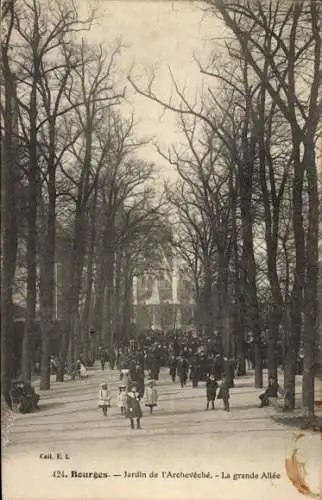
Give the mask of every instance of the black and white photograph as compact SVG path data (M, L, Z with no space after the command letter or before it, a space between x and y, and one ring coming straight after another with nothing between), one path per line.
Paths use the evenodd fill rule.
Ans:
M322 1L312 0L3 0L1 6L1 121L1 419L2 499L7 500L299 500L322 498L322 153Z

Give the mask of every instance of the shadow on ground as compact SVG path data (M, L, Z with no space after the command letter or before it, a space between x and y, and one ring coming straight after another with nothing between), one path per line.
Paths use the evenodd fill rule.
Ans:
M39 402L40 412L45 411L53 409L61 408L67 405L69 403L56 402L46 403L42 403L41 401Z
M307 417L298 415L292 415L285 413L284 414L276 415L270 417L272 421L278 424L302 430L309 430L320 433L322 439L322 416L317 416L313 418L309 419Z

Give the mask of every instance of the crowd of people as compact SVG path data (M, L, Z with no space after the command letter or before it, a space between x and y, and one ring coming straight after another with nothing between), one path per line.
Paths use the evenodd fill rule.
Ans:
M169 371L169 376L173 384L178 383L182 389L190 382L193 388L198 388L200 382L205 382L205 410L215 409L215 400L223 400L224 411L230 411L230 389L234 387L235 377L238 373L239 360L232 357L225 357L219 350L214 339L202 338L190 333L183 333L157 334L151 332L118 346L113 346L108 349L103 346L99 346L96 353L96 357L100 362L101 370L104 371L107 362L111 370L118 369L120 376L119 392L116 400L121 414L129 419L131 427L141 428L140 422L142 415L141 403L148 407L151 415L157 405L159 396L157 386L161 367L167 367ZM104 380L99 387L99 399L98 406L102 409L103 415L107 417L108 409L111 405L111 394L108 383ZM268 386L264 393L260 395L260 407L268 406L270 398L283 393L276 380L270 378ZM72 378L86 378L88 374L85 366L86 362L81 355L72 368ZM25 402L19 406L29 411L38 407L39 396L35 403L35 398L24 397L19 398ZM50 362L51 373L55 373L57 369L55 357L51 355Z
M238 371L238 361L233 357L228 358L219 353L215 341L199 338L194 335L165 335L159 336L154 334L145 336L109 350L99 346L97 356L101 363L101 369L104 370L107 362L112 370L116 368L120 374L120 380L119 393L117 399L121 414L129 419L131 428L135 428L134 424L136 419L138 430L141 426L142 410L141 405L142 401L149 408L151 414L157 405L158 399L157 380L158 382L161 367L168 367L170 378L174 384L178 382L182 389L190 382L193 388L198 388L199 382L205 382L205 410L215 409L215 400L223 400L224 411L230 411L230 389L234 387L234 381ZM283 392L275 379L270 378L267 389L259 396L261 408L268 405L271 398L275 398ZM99 406L103 411L103 415L107 415L107 410L110 406L111 395L105 382L106 392L103 400L100 386L99 390Z
M141 429L142 410L141 406L142 402L148 407L151 415L157 405L159 396L157 386L161 367L168 367L170 377L173 383L178 382L182 390L190 381L193 388L197 388L200 381L205 382L205 410L215 408L215 399L222 399L225 411L229 411L230 388L233 387L237 364L234 358L227 358L218 353L215 343L203 341L193 336L176 337L178 336L166 337L147 336L122 346L108 350L102 346L98 346L97 357L100 361L102 371L104 371L107 361L111 370L115 368L120 372L120 382L117 400L121 415L128 417L132 429L136 428ZM107 381L99 385L99 400L98 405L105 417L111 404L111 394Z

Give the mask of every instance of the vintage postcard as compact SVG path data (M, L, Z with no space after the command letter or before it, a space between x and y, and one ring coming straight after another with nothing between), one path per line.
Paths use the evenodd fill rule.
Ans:
M318 203L321 195L322 157L321 115L322 111L322 3L312 0L211 0L197 2L160 0L3 0L1 8L1 338L2 494L4 500L195 500L322 499L321 453L322 325L319 315L322 303L322 221Z

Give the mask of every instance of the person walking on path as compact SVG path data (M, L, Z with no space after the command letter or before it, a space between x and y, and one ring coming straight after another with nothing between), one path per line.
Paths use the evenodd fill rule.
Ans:
M100 351L100 357L101 367L102 371L104 371L106 359L107 358L106 354L106 351L103 347Z
M234 386L234 379L235 375L236 363L235 359L231 357L231 358L228 359L227 364L227 375L229 388L233 388Z
M147 386L145 392L145 406L149 407L150 409L150 414L152 414L153 410L153 408L157 406L158 396L158 392L156 386L156 382L151 379L147 381Z
M109 355L109 365L111 370L114 370L114 368L116 360L116 356L114 347L113 346L110 350Z
M172 379L172 382L175 382L176 378L177 368L177 360L175 356L173 355L172 355L169 361L169 372Z
M107 409L110 408L111 404L110 403L111 399L111 395L107 383L101 383L99 387L99 402L98 404L99 408L102 408L103 414L105 416L107 416Z
M198 386L200 369L196 357L192 360L192 363L190 367L190 379L192 382L192 386L193 388L197 388Z
M134 421L136 419L137 429L141 429L140 421L142 417L142 412L141 408L139 395L137 391L136 386L132 384L130 389L127 395L127 406L126 415L130 422L131 429L134 429Z
M125 416L126 415L127 397L126 386L125 384L121 384L119 387L119 393L117 399L117 404L121 411L121 414Z
M132 382L128 369L121 369L120 376L120 381L125 385L128 390L129 386Z
M207 378L206 385L206 396L207 400L206 411L207 409L208 411L210 402L211 402L213 411L215 408L214 404L216 397L216 393L218 385L213 374L212 374Z
M217 395L217 399L222 399L224 404L224 410L228 412L230 411L229 398L230 400L229 385L229 379L225 376L224 376L221 383L218 396Z
M215 379L217 380L221 380L223 372L223 361L220 355L221 354L216 354L214 360L214 371Z
M144 377L144 371L140 365L137 365L136 368L136 376L135 381L137 385L137 390L139 394L140 400L144 395L145 386Z
M181 387L182 389L186 384L188 376L188 363L186 359L181 357L180 359L179 357L178 367L177 369Z

